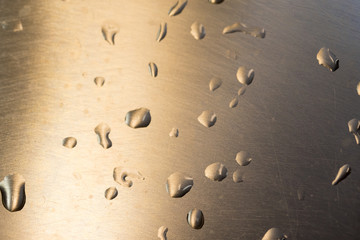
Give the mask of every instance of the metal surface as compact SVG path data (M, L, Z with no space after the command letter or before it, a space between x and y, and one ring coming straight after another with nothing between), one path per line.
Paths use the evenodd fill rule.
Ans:
M360 224L359 148L346 126L351 118L359 118L359 98L356 88L360 73L360 3L355 0L337 1L333 0L275 1L228 0L216 5L204 0L190 0L180 15L170 17L166 14L176 1L62 1L0 1L0 22L21 21L23 29L15 32L0 28L0 113L1 153L0 177L19 172L26 180L26 204L21 211L12 212L0 207L0 239L156 239L159 226L168 226L168 239L260 239L270 227L279 227L290 239L359 239ZM195 179L191 191L181 198L171 198L165 190L166 178L175 171L183 172ZM255 79L234 109L227 107L241 85L236 78L236 70L242 65L255 69ZM140 107L150 108L152 118L149 127L138 129L129 128L124 121L126 113ZM132 188L122 187L113 180L113 169L120 166L137 169L146 180L135 179ZM266 28L266 37L262 39L239 33L222 35L223 28L236 22ZM340 67L335 73L317 64L316 55L321 47L329 47L340 60ZM222 182L213 182L205 177L204 170L212 162L222 162L230 173ZM98 143L94 128L102 122L109 124L112 147L105 149ZM206 222L200 230L191 229L186 220L187 213L193 208L201 209ZM100 30L108 20L120 26L113 46L104 40ZM209 129L201 125L196 118L205 110L213 110L217 116L217 123ZM352 173L335 187L331 184L339 168L346 163L352 167ZM206 36L198 41L190 34L190 26L196 21L204 25ZM239 166L235 160L236 153L242 150L250 152L253 159L249 166ZM211 93L207 84L214 75L223 80L222 87ZM62 140L70 135L77 139L77 146L71 150L62 146ZM161 22L167 22L167 34L160 43L155 40ZM238 167L245 173L244 183L233 183L232 174ZM110 202L103 194L110 186L117 186L118 196ZM158 75L154 79L147 69L150 62L157 63ZM93 79L98 76L106 78L103 87L96 86ZM179 138L169 138L172 127L179 128ZM299 201L297 193L304 193L304 199Z

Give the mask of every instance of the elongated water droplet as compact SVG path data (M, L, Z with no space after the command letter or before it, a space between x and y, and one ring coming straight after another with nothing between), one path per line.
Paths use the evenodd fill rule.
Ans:
M171 7L168 13L169 16L175 16L181 13L187 4L188 1L187 0L183 1L184 0L180 0L178 1L177 1L175 5Z
M77 145L77 141L76 138L72 137L66 137L68 138L64 138L63 141L63 146L69 148L73 148Z
M204 216L201 210L195 208L191 210L190 210L187 215L187 221L190 226L194 229L201 229L204 224Z
M166 23L161 23L159 29L156 40L159 42L164 39L167 33L167 23L165 22Z
M230 101L229 106L230 108L234 108L238 105L238 101L239 101L238 95L237 95Z
M272 228L268 230L263 237L262 240L286 240L287 238L287 236L281 232L278 228Z
M111 200L117 197L118 193L117 189L115 188L117 187L109 187L109 188L105 190L105 198L109 200Z
M333 186L336 185L343 180L351 173L351 169L349 165L350 164L346 164L344 165L339 169L337 174L335 178L332 183Z
M217 77L213 77L210 81L209 83L209 87L210 91L214 91L219 88L222 84L222 80L221 79Z
M243 182L244 177L242 171L241 173L240 169L237 169L233 174L233 181L236 183Z
M151 62L147 65L149 66L149 71L152 77L155 77L153 78L157 77L158 71L157 65L155 63Z
M144 180L145 179L140 172L135 169L122 167L115 167L113 173L113 177L116 182L125 187L130 187L133 185L133 181L130 179L129 178Z
M227 34L236 32L240 32L251 35L251 36L261 38L265 38L265 30L264 28L252 27L248 27L246 24L242 23L235 23L233 24L228 26L224 28L223 33L223 34Z
M245 151L241 151L237 153L236 158L237 159L235 159L237 163L241 166L247 166L252 160L252 158L251 158L249 153Z
M96 126L94 130L98 137L99 144L105 149L107 149L111 147L112 145L112 143L110 139L109 140L109 136L111 129L106 123L100 123L100 124Z
M115 43L115 35L118 33L119 29L118 25L116 23L110 22L108 22L103 24L101 30L104 38L110 45L114 45Z
M142 128L146 127L150 124L151 120L150 110L142 107L128 112L125 117L125 120L126 124L132 128Z
M197 22L194 22L191 26L191 30L190 32L192 35L196 40L200 40L204 38L205 36L205 29L203 25Z
M297 192L298 200L304 200L305 198L305 193L303 189L298 189Z
M214 181L219 181L219 182L226 178L228 173L227 168L222 164L218 162L211 164L205 169L205 176L210 179Z
M238 91L238 96L243 96L241 95L245 94L247 87L245 84L244 86L240 87Z
M166 185L166 189L170 196L174 198L178 198L182 197L191 190L191 189L193 185L193 178L184 174L179 172L175 172L168 177Z
M215 4L219 4L223 2L225 0L209 0L210 3Z
M94 78L94 82L96 86L101 87L103 86L105 82L105 78L103 77L99 76Z
M158 238L160 238L160 240L167 240L167 235L166 237L168 230L168 228L164 226L161 226L158 230Z
M339 60L332 51L328 48L322 47L317 54L317 59L319 63L319 65L321 65L327 68L331 71L336 71L339 67Z
M201 112L201 115L199 115L198 120L203 126L208 127L208 128L213 126L216 122L217 118L216 114L212 111L208 110Z
M15 20L2 21L1 24L3 30L10 32L19 32L23 30L23 26L21 21L19 19L15 19Z
M357 92L360 97L360 81L357 85Z
M249 69L243 66L240 66L238 69L237 73L236 75L239 82L244 85L250 85L252 82L254 78L254 74L255 74L253 69Z
M172 128L172 129L169 134L170 137L175 137L176 139L179 135L179 130L176 128Z
M355 133L354 135L355 139L357 145L360 145L360 134L359 133Z
M25 186L25 180L23 176L19 174L12 174L14 175L9 175L4 178L0 183L0 188L2 196L2 201L4 206L7 210L11 212L20 211L24 206L26 201Z
M352 133L357 133L359 131L360 127L360 121L358 119L354 118L355 119L351 119L348 123L349 132Z

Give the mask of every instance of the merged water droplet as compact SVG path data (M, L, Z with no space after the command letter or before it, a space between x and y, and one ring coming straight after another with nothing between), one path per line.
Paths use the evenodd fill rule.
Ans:
M237 169L233 174L233 181L236 183L243 182L243 177L244 179L243 173L239 170L241 169Z
M194 22L191 26L191 30L190 32L192 35L196 40L200 40L204 38L205 36L205 30L204 26L196 21L197 22Z
M159 42L164 39L167 33L167 23L165 22L163 23L161 23L159 29L156 40Z
M221 79L217 77L213 77L210 81L209 83L209 87L210 91L214 91L219 88L222 84L222 80Z
M281 232L278 228L272 228L268 230L263 237L262 240L286 240L287 238L287 236Z
M0 188L2 196L2 202L4 206L7 210L11 212L20 211L24 206L26 201L25 186L25 180L23 176L19 174L13 174L5 177L0 183Z
M245 84L244 86L240 87L238 91L238 96L241 96L245 94L247 87Z
M68 138L64 138L63 141L63 146L69 148L73 148L77 145L77 141L76 138L72 137L66 137Z
M122 167L115 167L113 173L113 177L116 182L125 187L130 187L133 185L133 181L130 179L129 178L139 179L141 180L145 180L145 179L140 172L135 169Z
M336 185L343 180L351 173L351 169L349 164L346 164L344 165L339 169L337 174L335 178L332 183L333 186Z
M250 85L252 82L254 78L254 74L255 74L253 69L249 69L243 66L240 66L238 69L237 73L236 75L239 82L244 85Z
M252 160L252 158L251 158L249 153L245 151L241 151L237 153L236 158L237 159L235 159L237 163L241 166L247 166Z
M9 32L18 32L23 31L23 26L21 21L19 20L21 19L13 19L15 20L2 21L1 24L2 29Z
M156 64L152 62L151 61L148 65L149 67L149 71L152 77L155 77L153 78L157 77L158 73L158 69Z
M118 193L117 189L115 188L117 187L109 187L109 188L105 190L105 198L109 200L111 200L117 197Z
M187 215L187 221L190 226L194 229L201 229L204 224L204 216L201 210L195 208L191 210L190 210Z
M216 114L213 111L207 110L205 111L204 111L199 115L198 120L203 126L208 127L208 128L213 126L216 122L217 118Z
M210 179L214 181L219 181L219 182L226 178L228 173L227 169L222 163L216 162L217 163L210 164L205 170L205 176Z
M94 130L98 137L99 144L105 149L107 149L111 147L112 145L112 143L110 139L109 140L109 136L111 129L106 123L100 123L100 124L96 126Z
M166 237L168 230L168 228L164 226L161 226L158 230L158 238L160 238L160 240L167 240L167 235Z
M168 177L166 184L166 189L169 194L172 198L178 198L182 197L191 190L191 189L193 185L193 178L184 174L179 172L175 172Z
M210 3L215 4L219 4L223 2L225 0L209 0Z
M115 43L115 35L118 33L119 29L118 25L116 23L112 22L107 22L103 24L101 30L104 38L110 45L114 45Z
M181 1L177 1L175 5L171 7L168 13L169 16L175 16L181 13L187 4L188 1L187 0L183 1L185 0L179 0Z
M101 87L103 86L105 82L105 78L103 77L99 76L94 78L94 82L96 86Z
M125 117L125 121L127 125L133 128L142 128L146 127L150 124L151 120L150 110L142 107L128 112Z
M179 135L179 130L176 128L172 128L172 129L169 134L170 137L175 137L176 139Z
M229 108L234 108L238 105L239 99L237 94L230 102L229 104Z
M356 143L359 145L360 145L360 122L359 120L354 118L355 119L351 119L348 123L349 132L353 134L355 138Z
M322 47L317 54L317 59L320 65L321 65L327 68L331 71L336 71L339 67L339 60L332 51L328 48Z
M223 34L227 34L236 32L240 32L251 35L251 36L261 38L265 38L265 30L264 28L252 27L248 27L246 24L242 23L235 23L233 24L228 26L223 29Z

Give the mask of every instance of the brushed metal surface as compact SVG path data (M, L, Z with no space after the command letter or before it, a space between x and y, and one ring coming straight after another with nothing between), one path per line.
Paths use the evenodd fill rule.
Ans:
M167 226L169 239L261 239L268 229L278 226L290 239L359 239L360 227L359 147L346 127L351 118L360 118L360 104L356 89L360 73L360 3L355 0L254 1L248 0L228 0L216 5L204 0L190 0L180 15L169 17L167 13L176 1L117 1L113 0L95 1L25 1L0 1L0 22L21 21L23 30L15 32L0 28L0 88L1 178L12 173L20 173L26 180L26 204L21 211L12 212L0 207L0 239L156 239L159 226ZM171 198L165 190L166 179L175 171L183 172L195 179L191 191L181 198ZM228 107L240 86L236 78L236 70L242 65L255 69L255 79L234 109ZM140 129L129 128L124 121L127 112L141 107L150 109L152 119L148 127ZM131 188L121 186L113 180L113 169L119 166L137 169L146 180L135 180ZM223 28L236 22L266 28L266 37L261 39L240 33L222 35ZM334 73L317 64L316 55L321 47L329 47L340 60L340 68ZM205 178L204 169L213 162L221 162L228 168L229 176L220 183ZM109 124L112 147L105 149L98 144L94 128L102 122ZM193 208L201 209L206 223L199 231L188 226L186 215ZM112 21L120 27L113 46L105 41L101 32L102 23ZM205 110L215 111L217 123L209 129L201 125L196 118ZM331 184L339 168L346 163L353 167L350 176L336 186ZM236 152L247 150L254 160L248 166L240 167L235 160ZM189 27L196 21L204 25L206 36L201 40L194 40ZM167 22L167 35L160 43L155 40L161 22ZM223 80L222 86L214 92L209 91L209 82L215 75ZM233 183L232 174L238 167L245 173L244 183ZM103 194L110 186L116 186L119 195L109 202ZM71 149L62 146L62 139L70 136L77 138L77 146ZM158 66L158 76L154 79L147 69L150 61ZM98 75L105 78L104 86L98 88L93 81ZM169 138L172 127L179 128L179 138ZM298 200L298 191L304 194L304 200Z

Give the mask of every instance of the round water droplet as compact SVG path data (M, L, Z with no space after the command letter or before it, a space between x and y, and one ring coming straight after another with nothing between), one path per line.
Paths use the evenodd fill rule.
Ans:
M319 65L321 65L327 68L331 71L333 72L337 70L339 67L339 60L332 51L328 48L323 47L323 48L320 49L317 55L317 59L319 63Z
M166 185L166 189L170 196L174 198L178 198L182 197L191 190L191 189L193 185L193 178L184 174L179 172L175 172L168 177Z
M227 168L222 164L218 162L211 164L205 169L205 176L210 179L214 181L219 181L219 182L226 178L228 173Z
M237 159L235 159L237 163L241 166L247 166L252 160L252 158L251 158L249 153L245 151L241 151L237 153L236 158Z
M197 22L194 22L191 26L191 30L190 32L192 35L196 40L200 40L204 38L205 36L205 29L203 25Z
M263 237L262 240L286 240L287 238L287 236L282 233L278 228L272 228L268 230Z
M20 211L24 206L26 201L25 186L25 180L23 176L19 174L13 174L5 177L0 183L0 188L2 196L2 202L4 206L7 210L11 212Z
M115 43L115 35L118 33L119 29L118 25L116 23L112 22L108 22L103 24L101 30L104 38L110 45L114 45Z
M172 129L169 134L170 137L175 137L176 139L179 135L179 130L176 128L172 128Z
M217 77L213 77L210 81L209 83L209 87L210 91L214 91L219 88L222 84L222 80L221 79Z
M243 182L243 173L239 170L241 169L237 169L233 174L233 181L236 183Z
M136 179L145 180L145 179L140 172L135 169L122 167L115 167L113 171L113 177L116 182L125 187L130 187L133 185L133 181L128 178L131 178Z
M239 67L236 75L239 82L244 85L249 85L253 82L254 76L254 71L253 69L249 69L243 66Z
M238 96L236 96L230 101L229 106L229 108L235 108L238 104L239 99Z
M160 238L160 240L167 240L167 235L166 237L168 230L168 228L164 226L161 226L158 230L158 238Z
M64 138L63 141L63 146L69 148L73 148L77 145L77 141L76 138L72 137L66 137L68 138Z
M190 226L194 229L201 229L204 224L204 216L201 210L195 208L191 210L190 210L187 215L187 221Z
M111 129L106 123L100 123L100 124L96 126L94 130L98 137L99 143L104 149L107 149L111 147L112 146L112 142L109 137L109 136Z
M216 122L217 118L216 114L212 111L208 110L201 112L201 115L199 115L198 120L203 126L208 127L208 128L213 126Z
M125 121L127 125L133 128L142 128L146 127L150 124L151 120L150 110L146 108L139 108L128 112L125 117Z
M96 86L101 87L103 86L105 82L105 78L103 77L97 76L99 77L95 77L94 80L94 82Z
M336 185L343 180L351 173L351 169L349 164L346 164L344 165L339 169L337 174L335 178L332 183L333 186Z
M219 4L223 2L225 0L209 0L210 3L215 4Z
M118 193L117 189L115 188L117 187L108 187L110 188L106 189L105 194L105 198L109 200L111 200L117 197Z

